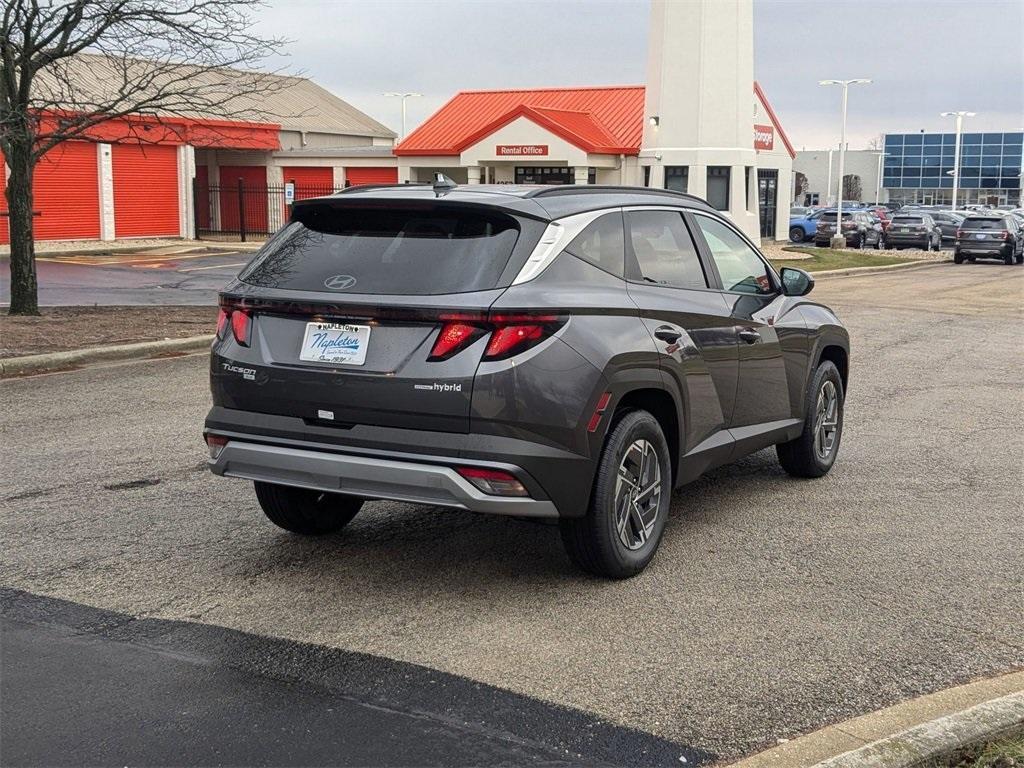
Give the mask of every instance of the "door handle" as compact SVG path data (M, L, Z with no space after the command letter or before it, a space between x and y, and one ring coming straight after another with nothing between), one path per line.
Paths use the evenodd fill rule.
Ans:
M754 344L761 340L761 335L757 330L749 328L740 330L738 334L743 341L749 344Z
M654 332L655 339L656 338L671 344L676 342L682 337L682 332L670 326L660 326Z

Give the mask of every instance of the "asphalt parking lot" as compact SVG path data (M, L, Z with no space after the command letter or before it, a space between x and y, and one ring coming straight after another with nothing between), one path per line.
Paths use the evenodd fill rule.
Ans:
M807 731L917 694L1024 666L1024 554L1021 546L1024 451L1024 354L1019 333L1024 305L1024 268L980 263L820 281L812 296L833 305L851 330L853 357L843 449L833 473L815 482L789 479L768 450L716 471L677 493L662 548L649 570L631 581L611 583L581 576L570 567L554 529L543 525L394 503L371 503L342 534L314 541L292 538L263 521L248 483L213 478L206 470L200 430L209 403L204 356L127 364L0 382L3 483L0 583L7 587L110 611L75 626L78 633L132 625L142 635L118 639L166 649L167 635L209 626L270 642L300 642L260 654L251 669L265 678L308 681L359 699L383 700L429 718L468 719L594 762L633 763L732 759ZM233 665L237 641L208 635L201 657ZM0 602L27 622L22 592L6 591ZM329 661L298 663L317 648ZM601 735L586 743L578 735L588 729ZM475 707L473 694L492 704Z
M216 305L218 291L254 256L251 251L213 251L201 246L171 246L161 248L145 248L136 253L92 254L74 257L66 257L41 254L37 260L40 306L134 305ZM0 305L10 304L9 271L4 257L0 257Z

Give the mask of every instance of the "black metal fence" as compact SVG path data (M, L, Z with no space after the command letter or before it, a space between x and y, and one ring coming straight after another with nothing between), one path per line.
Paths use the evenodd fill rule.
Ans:
M196 238L200 239L239 240L261 239L277 231L289 220L291 201L331 194L340 190L332 186L301 183L276 185L246 183L242 180L226 184L209 184L194 178L193 188Z

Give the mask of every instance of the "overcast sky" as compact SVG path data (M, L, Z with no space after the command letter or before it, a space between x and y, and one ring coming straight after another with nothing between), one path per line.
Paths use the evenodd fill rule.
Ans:
M409 131L460 89L644 83L649 1L640 0L271 0L270 7L256 10L262 33L289 37L287 60L271 62L305 74L398 132L400 124L399 100L382 97L383 91L417 91L424 96L408 100ZM755 72L796 149L816 149L838 144L840 89L817 87L818 79L872 78L875 83L851 88L848 128L850 148L862 148L877 133L952 129L952 120L939 117L941 111L968 110L979 113L966 126L975 130L1020 130L1024 125L1024 0L755 0Z

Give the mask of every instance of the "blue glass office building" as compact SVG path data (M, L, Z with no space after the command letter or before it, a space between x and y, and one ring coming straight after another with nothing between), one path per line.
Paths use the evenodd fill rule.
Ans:
M883 186L888 190L888 200L907 203L948 204L952 202L953 177L948 172L954 169L955 133L911 133L906 134L889 134L885 135ZM960 204L980 203L1021 205L1022 148L1024 144L1024 131L996 133L964 133L961 137L960 179L958 196Z

